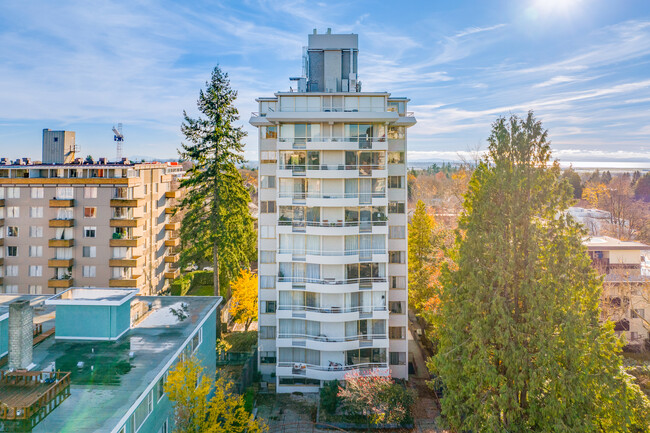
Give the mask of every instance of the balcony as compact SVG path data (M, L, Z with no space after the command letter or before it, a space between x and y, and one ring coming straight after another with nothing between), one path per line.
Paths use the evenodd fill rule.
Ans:
M379 290L384 291L388 290L388 285L387 278L383 277L374 277L354 278L338 280L331 278L315 278L278 276L277 281L277 290L302 290L319 293L339 294L348 293L352 291L375 290Z
M116 278L111 278L109 281L109 287L133 287L138 288L144 285L144 275L134 275L130 277Z
M334 137L294 138L282 137L278 139L277 150L343 150L347 151L360 150L388 150L387 139L383 137Z
M140 246L144 244L144 237L138 237L136 238L114 238L109 240L109 247L136 247Z
M169 215L173 215L176 211L177 208L175 207L166 207L165 209L165 213Z
M180 239L178 238L172 238L168 239L165 239L165 246L168 247L175 247L180 245Z
M5 207L5 199L0 199L0 207Z
M386 177L387 173L386 169L386 165L354 165L332 164L311 165L280 165L277 174L278 177L300 177L315 178L330 179L366 177Z
M164 276L166 279L170 279L172 280L178 278L180 275L180 269L178 268L172 268L174 269L170 269L164 272Z
M339 307L335 306L323 307L317 307L294 305L280 305L276 312L276 317L279 319L299 318L321 322L334 322L338 323L346 321L350 321L364 319L381 319L385 320L389 319L389 313L386 306L381 306Z
M73 207L74 205L74 199L50 199L49 202L49 207L52 208L66 208Z
M144 198L135 199L121 198L114 198L110 200L110 207L139 207L143 206L145 202Z
M0 227L4 226L4 220L5 222L4 218L0 218Z
M53 278L48 280L48 287L53 288L69 288L73 286L73 279L71 278Z
M180 229L181 222L171 222L165 224L165 230L172 231L176 231Z
M388 229L386 220L376 221L353 221L333 220L313 221L297 220L279 219L277 223L278 227L278 233L282 234L295 233L302 233L314 235L344 235L367 234L388 234ZM331 230L334 228L338 230Z
M4 257L0 257L0 266L3 266L4 264Z
M49 227L52 228L69 228L74 227L74 219L50 219L49 222Z
M178 254L173 254L165 256L164 260L166 264L167 263L176 263L178 262L180 258L180 254L176 253Z
M316 192L294 192L280 191L278 194L278 200L277 204L280 206L287 205L326 206L335 206L339 207L352 206L387 206L388 203L386 191L366 193Z
M302 376L315 379L324 380L343 380L345 375L349 372L354 371L358 371L360 375L367 375L372 374L380 376L390 376L390 370L387 363L367 363L352 365L342 365L338 363L331 363L331 365L316 365L293 362L278 362L276 368L276 376Z
M48 267L55 268L68 268L73 266L73 260L72 258L68 259L59 259L53 258L55 259L49 259L48 262Z
M277 262L300 261L306 261L310 263L329 264L348 264L362 262L388 262L387 251L384 247L375 249L336 250L320 250L298 249L278 249L277 254Z
M51 239L47 242L49 247L60 248L66 248L73 247L74 245L74 239Z
M109 223L109 227L138 227L143 226L145 221L144 218L112 218Z
M175 190L171 191L166 191L165 193L165 197L168 199L175 199L179 197L180 196L180 192L178 190Z
M0 246L3 246L4 244L4 238L0 238Z
M109 267L135 267L140 268L144 266L145 258L144 256L137 256L130 258L114 258L109 260Z
M386 334L368 334L352 336L340 337L321 335L315 336L315 335L284 333L279 333L276 342L276 347L301 347L314 350L327 351L334 350L338 351L343 350L351 350L363 348L386 348L390 345Z

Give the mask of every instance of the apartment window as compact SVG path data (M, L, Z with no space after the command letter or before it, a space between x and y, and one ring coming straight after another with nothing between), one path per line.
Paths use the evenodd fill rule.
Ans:
M84 217L87 218L95 218L96 216L97 208L95 207L84 207Z
M33 218L42 218L43 216L43 207L39 207L30 207L30 217Z
M84 190L84 198L88 199L92 199L97 198L97 187L85 187Z
M276 211L276 202L274 201L262 201L261 203L260 212L263 213L275 213Z
M405 128L403 127L389 126L388 131L388 138L391 139L404 139L405 137Z
M396 202L389 202L388 205L388 213L391 214L401 214L405 213L405 204L404 202L400 202L394 201Z
M40 285L29 285L28 288L28 293L34 295L38 295L42 294L42 286Z
M277 160L276 152L274 151L264 151L260 152L260 162L263 163L275 163Z
M277 126L264 126L266 127L262 127L262 138L269 139L276 139L277 137Z
M56 190L56 198L59 199L73 199L74 197L74 188L72 187L57 187Z
M260 354L260 362L264 364L273 364L277 362L277 358L276 351L261 351Z
M643 319L645 318L644 309L631 309L631 318L639 318Z
M261 326L259 327L260 337L262 339L275 339L276 337L276 327L274 326Z
M42 276L42 266L40 265L30 265L29 267L28 274L29 276L34 277L38 277Z
M388 152L387 159L388 163L391 164L401 164L405 163L405 152Z
M389 338L392 339L404 339L406 338L406 334L405 327L389 327Z
M8 199L16 199L20 198L20 188L18 187L7 187L7 191L6 196Z
M19 266L17 265L8 265L10 266L6 266L6 276L13 277L18 276L19 270Z
M274 188L276 187L275 176L268 176L264 175L260 177L261 188Z
M39 238L43 237L43 227L41 226L30 226L30 237L33 238Z
M388 179L388 186L389 188L398 189L404 188L404 176L389 176Z
M132 431L137 432L141 427L153 410L153 388L142 401L135 411L132 417Z
M164 385L167 379L167 373L165 373L158 381L156 385L156 401L158 401L159 402L161 398L165 395L164 389Z
M83 277L91 278L96 276L96 266L86 266L88 265L84 266L83 267L82 273Z
M260 261L258 261L262 264L275 263L275 252L273 251L260 251L260 257L259 255Z
M94 246L85 246L84 245L82 255L83 253L83 257L92 258L96 257L96 247Z
M405 263L405 252L403 251L389 251L389 263L394 264L401 264Z
M405 289L406 287L406 277L402 276L391 276L390 281L390 289Z
M260 304L260 309L262 313L271 314L276 312L276 301L260 301L261 305Z
M14 226L8 226L7 229L7 236L10 237L18 237L19 235L19 231L18 227Z
M10 294L17 294L18 292L18 285L5 285L5 293Z
M17 257L18 255L18 247L16 246L7 246L7 257Z
M8 207L7 208L7 218L19 218L20 216L20 208L17 206L10 206Z
M263 289L275 289L276 285L275 286L276 281L275 276L266 276L262 275L264 276L260 276L260 287Z
M260 227L260 234L261 238L275 238L275 226L264 225Z
M85 226L87 227L84 227L84 237L87 238L95 238L96 236L96 227L89 226Z
M41 246L30 246L29 249L29 257L42 257L43 253L43 247Z
M406 227L404 226L390 226L389 229L389 238L392 239L404 239L406 236Z
M34 199L40 199L44 198L44 188L42 187L35 187L31 188L31 198Z
M389 304L389 309L391 313L398 314L404 314L405 312L405 302L403 301L390 301Z
M389 361L390 365L405 365L406 363L406 353L404 352L390 352L389 355Z

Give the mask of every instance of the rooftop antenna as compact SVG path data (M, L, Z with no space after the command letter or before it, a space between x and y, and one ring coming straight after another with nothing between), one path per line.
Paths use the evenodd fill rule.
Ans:
M121 161L122 157L122 153L123 147L122 147L124 140L124 136L122 132L122 123L118 123L117 127L113 126L112 130L114 133L114 140L116 143L116 152L117 162Z

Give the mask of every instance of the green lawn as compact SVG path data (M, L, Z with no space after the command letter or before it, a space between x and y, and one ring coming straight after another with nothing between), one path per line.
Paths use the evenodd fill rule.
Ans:
M247 332L236 332L225 335L224 338L232 347L229 350L229 352L248 352L253 349L257 343L257 331L249 331Z
M213 294L214 290L212 285L199 285L192 288L187 292L186 296L213 296Z

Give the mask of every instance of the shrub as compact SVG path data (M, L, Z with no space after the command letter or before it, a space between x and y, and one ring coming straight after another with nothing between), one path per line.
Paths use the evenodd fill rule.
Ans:
M322 408L329 414L334 414L336 410L339 403L339 399L338 395L339 389L339 384L338 380L334 380L325 383L323 387L320 390L320 400Z
M372 374L362 376L356 371L345 375L345 388L339 387L338 395L345 412L351 416L362 417L368 424L404 424L412 422L412 410L415 399L413 393L402 385L394 383L391 378Z

